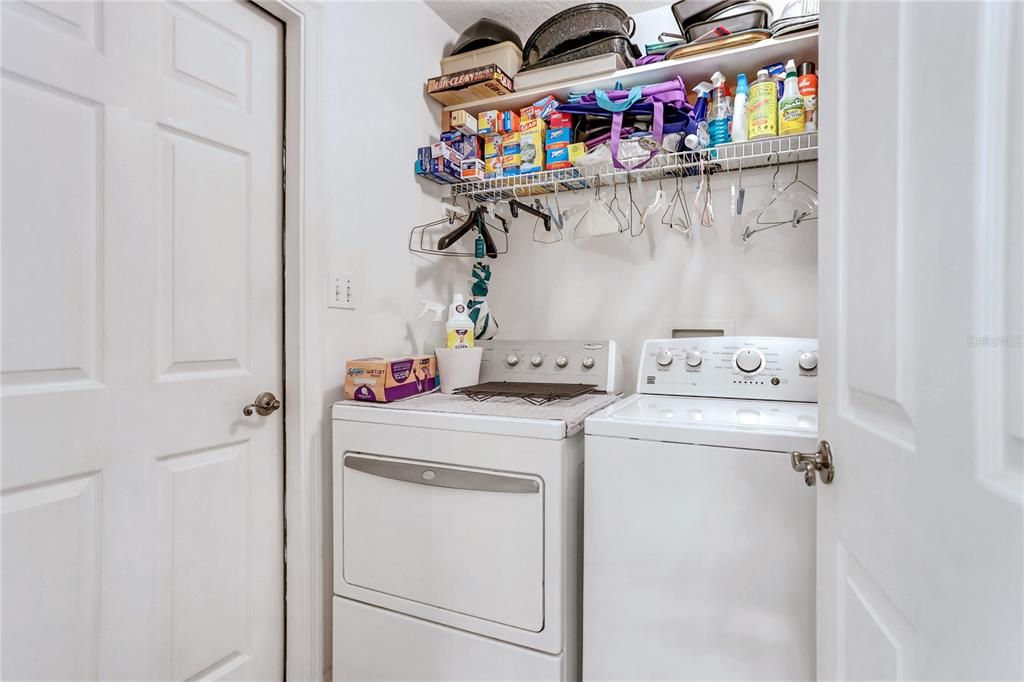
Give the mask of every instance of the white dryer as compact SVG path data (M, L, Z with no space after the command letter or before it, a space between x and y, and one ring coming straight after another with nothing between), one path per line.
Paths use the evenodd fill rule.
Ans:
M569 680L579 679L581 584L580 537L584 418L618 400L618 357L614 342L495 341L485 345L480 386L469 396L431 394L384 406L347 401L333 405L334 587L333 622L334 680L480 680L484 679ZM555 395L586 391L595 390L569 399L546 400Z
M813 679L815 675L815 493L791 464L791 451L817 450L817 343L814 339L730 337L647 340L640 360L636 394L586 419L585 531L583 677L588 680L617 679Z

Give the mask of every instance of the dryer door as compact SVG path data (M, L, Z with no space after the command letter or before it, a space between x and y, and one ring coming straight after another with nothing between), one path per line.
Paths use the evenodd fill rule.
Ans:
M344 581L349 584L537 633L544 627L543 581L544 565L544 490L541 478L346 452L343 459L342 529Z

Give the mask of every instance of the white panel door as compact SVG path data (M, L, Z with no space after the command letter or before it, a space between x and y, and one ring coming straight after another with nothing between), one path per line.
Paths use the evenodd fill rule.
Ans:
M277 678L283 676L283 412L244 418L241 408L263 390L282 398L282 25L249 3L152 3L22 2L3 2L2 101L2 643L3 679L98 679Z
M821 20L820 301L820 434L831 443L837 468L833 485L818 485L818 674L820 679L1022 679L1024 429L1022 321L1024 317L1024 241L1022 237L1024 141L1021 130L1024 12L1022 3L823 2Z

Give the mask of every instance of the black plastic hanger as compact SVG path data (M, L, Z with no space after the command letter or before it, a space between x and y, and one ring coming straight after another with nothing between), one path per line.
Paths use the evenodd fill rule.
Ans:
M478 225L479 209L473 209L468 216L466 221L450 232L439 239L437 245L439 250L446 250L452 246L470 231Z
M543 220L545 231L551 231L551 217L548 213L536 209L513 198L509 200L510 211L513 218L517 218L519 214L520 209Z

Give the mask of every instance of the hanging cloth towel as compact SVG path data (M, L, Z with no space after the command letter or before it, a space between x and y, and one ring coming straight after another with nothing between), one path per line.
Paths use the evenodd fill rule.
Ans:
M481 262L476 262L473 267L472 273L471 296L468 302L469 316L475 326L475 339L480 340L489 340L494 338L497 334L499 326L490 312L486 298L489 288L489 283L491 276L490 266Z

